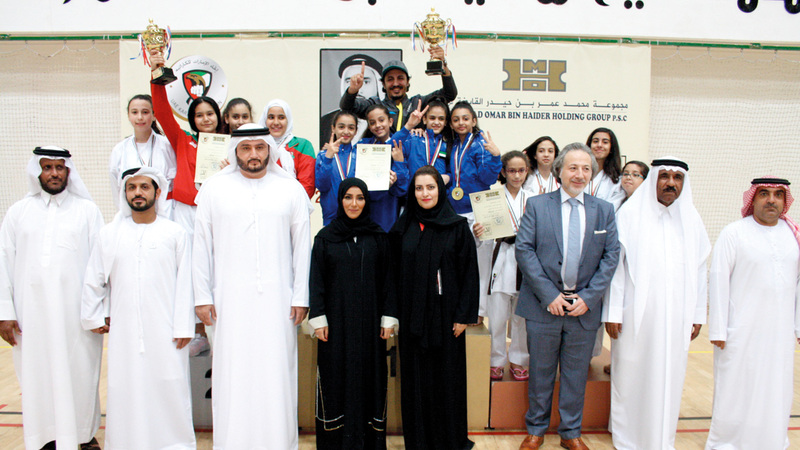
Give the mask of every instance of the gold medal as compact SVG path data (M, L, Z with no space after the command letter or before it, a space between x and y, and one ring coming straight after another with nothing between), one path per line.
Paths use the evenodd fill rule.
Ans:
M458 201L462 199L464 195L464 193L463 189L459 187L456 187L452 190L451 195L454 200Z

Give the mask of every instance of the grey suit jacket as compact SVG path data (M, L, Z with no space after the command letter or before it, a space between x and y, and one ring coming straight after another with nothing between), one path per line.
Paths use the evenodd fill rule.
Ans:
M547 311L547 307L562 290L561 268L564 261L561 201L561 189L549 193L536 196L528 200L516 239L516 259L523 277L516 314L529 320L545 323L560 319ZM618 239L613 205L585 193L585 233L581 254L576 291L590 309L578 319L585 329L597 329L600 325L602 298L608 287L619 260L620 247Z

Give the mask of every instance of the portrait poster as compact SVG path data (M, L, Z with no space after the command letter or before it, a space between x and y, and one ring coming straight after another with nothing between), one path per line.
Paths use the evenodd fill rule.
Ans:
M333 118L339 110L339 102L342 96L349 86L351 76L361 72L362 61L365 67L364 84L357 95L362 98L369 98L375 96L383 99L385 95L381 81L381 73L383 65L393 60L402 60L403 53L401 49L332 49L320 49L320 134L319 149L323 148L325 143L329 142ZM357 135L353 140L354 144L360 139L367 127L366 121L359 119Z

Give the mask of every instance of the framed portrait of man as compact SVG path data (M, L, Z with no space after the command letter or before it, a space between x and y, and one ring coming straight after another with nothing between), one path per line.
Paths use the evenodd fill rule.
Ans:
M319 150L330 140L333 116L339 111L339 101L350 84L350 77L361 72L361 66L364 65L364 83L359 92L358 97L368 98L377 96L382 99L385 95L381 81L381 74L383 65L392 60L402 60L402 50L398 49L320 49L320 133ZM353 141L355 143L360 139L367 127L366 121L359 119L357 134Z

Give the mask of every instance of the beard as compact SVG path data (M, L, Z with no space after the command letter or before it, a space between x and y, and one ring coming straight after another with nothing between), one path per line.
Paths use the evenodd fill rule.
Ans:
M135 197L132 199L127 199L127 203L132 210L138 212L143 212L148 210L154 206L156 201L155 195L153 198L149 199L142 197ZM144 205L138 205L134 204L134 200L141 199L145 200Z
M239 168L243 171L250 173L258 173L262 171L267 167L269 156L268 156L262 161L252 158L246 162L237 156L237 164ZM260 165L256 166L251 166L250 163L254 161L258 161Z
M43 180L41 176L39 178L41 188L46 192L51 195L56 195L62 192L67 188L68 182L68 177L63 179L63 183L59 186L54 188L49 187L47 183Z

